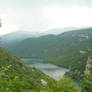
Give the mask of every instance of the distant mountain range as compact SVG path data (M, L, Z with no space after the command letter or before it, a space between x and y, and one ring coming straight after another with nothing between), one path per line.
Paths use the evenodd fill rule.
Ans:
M14 44L17 42L19 42L25 39L30 38L37 37L50 34L56 35L67 31L79 29L74 27L69 27L67 28L61 28L53 29L43 32L35 32L23 31L19 31L21 30L14 32L12 32L8 34L3 35L0 37L1 39L2 44L4 44L4 43L8 45L9 44L13 43Z
M27 31L15 31L17 32L12 32L8 34L6 34L0 37L1 38L1 42L4 43L8 44L13 43L19 42L27 38L36 37L38 37L44 34L37 32L31 32L31 33Z
M73 27L68 27L64 28L60 28L50 29L45 32L47 34L52 34L57 35L63 33L63 32L67 32L73 30L79 29L81 28Z

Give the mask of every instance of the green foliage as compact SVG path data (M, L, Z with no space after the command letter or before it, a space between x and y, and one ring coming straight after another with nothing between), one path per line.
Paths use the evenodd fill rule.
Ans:
M18 58L2 48L0 48L0 50L2 53L2 54L0 53L0 66L1 64L0 69L0 92L79 92L75 87L73 83L70 78L64 77L66 78L59 80L61 81L56 81L44 74L40 71L34 68L28 67ZM41 79L45 80L47 83L48 84L44 86L41 82Z
M67 77L65 77L59 81L57 85L58 89L59 89L58 92L81 92L75 88L75 85L71 79Z
M83 77L82 81L81 79L81 84L82 92L92 92L92 75L88 74L85 74Z

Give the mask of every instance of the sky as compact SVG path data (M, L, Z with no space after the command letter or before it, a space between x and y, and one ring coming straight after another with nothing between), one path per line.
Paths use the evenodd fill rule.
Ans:
M59 28L74 27L91 27L92 25L92 0L0 0L0 16L2 24L2 27L0 29L0 35L6 34L7 33L16 31L20 31L35 32L43 32L48 30L49 29Z

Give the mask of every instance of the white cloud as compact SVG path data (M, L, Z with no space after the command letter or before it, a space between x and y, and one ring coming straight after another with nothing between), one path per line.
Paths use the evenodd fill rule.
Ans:
M75 27L88 26L92 26L92 7L88 7L92 5L92 3L90 3L90 0L86 1L88 0L71 0L67 1L63 0L30 0L7 0L3 0L1 1L0 2L0 16L2 19L2 28L0 28L0 34L4 34L10 32L12 32L18 30L24 30L32 32L42 32L46 30L51 28L66 27Z
M74 7L76 6L69 7L65 8L67 7L55 6L49 6L51 7L47 7L43 8L43 9L45 13L45 17L52 21L53 21L54 27L74 27L72 26L76 27L87 26L92 26L92 9L91 9L84 7Z

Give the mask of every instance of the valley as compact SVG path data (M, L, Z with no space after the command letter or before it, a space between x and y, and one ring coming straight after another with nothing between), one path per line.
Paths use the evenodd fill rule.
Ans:
M3 44L0 44L0 45L4 47L5 48L0 47L0 70L1 68L0 75L0 79L1 83L0 84L2 87L0 90L4 92L81 92L81 90L85 90L86 86L88 88L87 90L91 90L91 84L89 86L89 82L91 83L92 81L92 75L91 77L92 71L92 63L91 65L92 59L91 60L92 54L92 28L87 28L89 29L83 29L66 32L63 33L58 35L51 35L53 34L37 37L24 39L19 42L15 41L9 43L3 42ZM73 80L79 81L77 87ZM3 49L6 48L7 50ZM1 42L3 41L2 39ZM92 91L87 91L90 92ZM5 85L6 83L6 87ZM8 90L7 88L8 86Z
M22 58L22 61L26 64L31 67L34 67L42 71L42 72L56 80L60 80L64 75L66 71L67 73L68 69L61 67L59 67L53 64L44 63L42 62L43 60L42 59L28 58Z
M0 3L0 92L92 92L92 0L1 0Z
M29 67L23 63L23 61L21 59L14 55L10 52L1 47L0 48L0 92L59 92L61 91L80 92L76 87L75 89L75 85L71 79L72 78L64 77L61 79L57 81L50 77L46 74L42 73L38 68L37 70L34 66L33 68L31 63L31 65L28 65L32 67ZM51 66L50 69L53 68L59 68L53 65L52 66L50 65ZM48 69L46 64L45 67L46 68ZM35 59L36 61L38 60L36 59ZM26 62L27 58L25 61ZM38 62L40 61L39 59ZM71 87L72 89L69 88ZM67 81L67 85L66 83ZM33 59L32 60L33 62ZM44 68L44 65L43 66Z
M57 65L60 67L65 67L69 69L69 72L65 73L68 75L76 79L80 79L84 73L85 71L87 61L88 57L92 55L92 37L92 28L85 28L83 29L74 30L67 32L65 32L61 34L57 35L49 34L51 35L45 35L38 37L24 39L24 40L18 43L15 43L15 45L10 45L5 43L4 42L2 46L6 47L5 48L13 53L19 57L27 57L31 58L32 57L41 58L45 59L43 61L43 63L47 63ZM14 44L14 41L13 43L10 44Z

